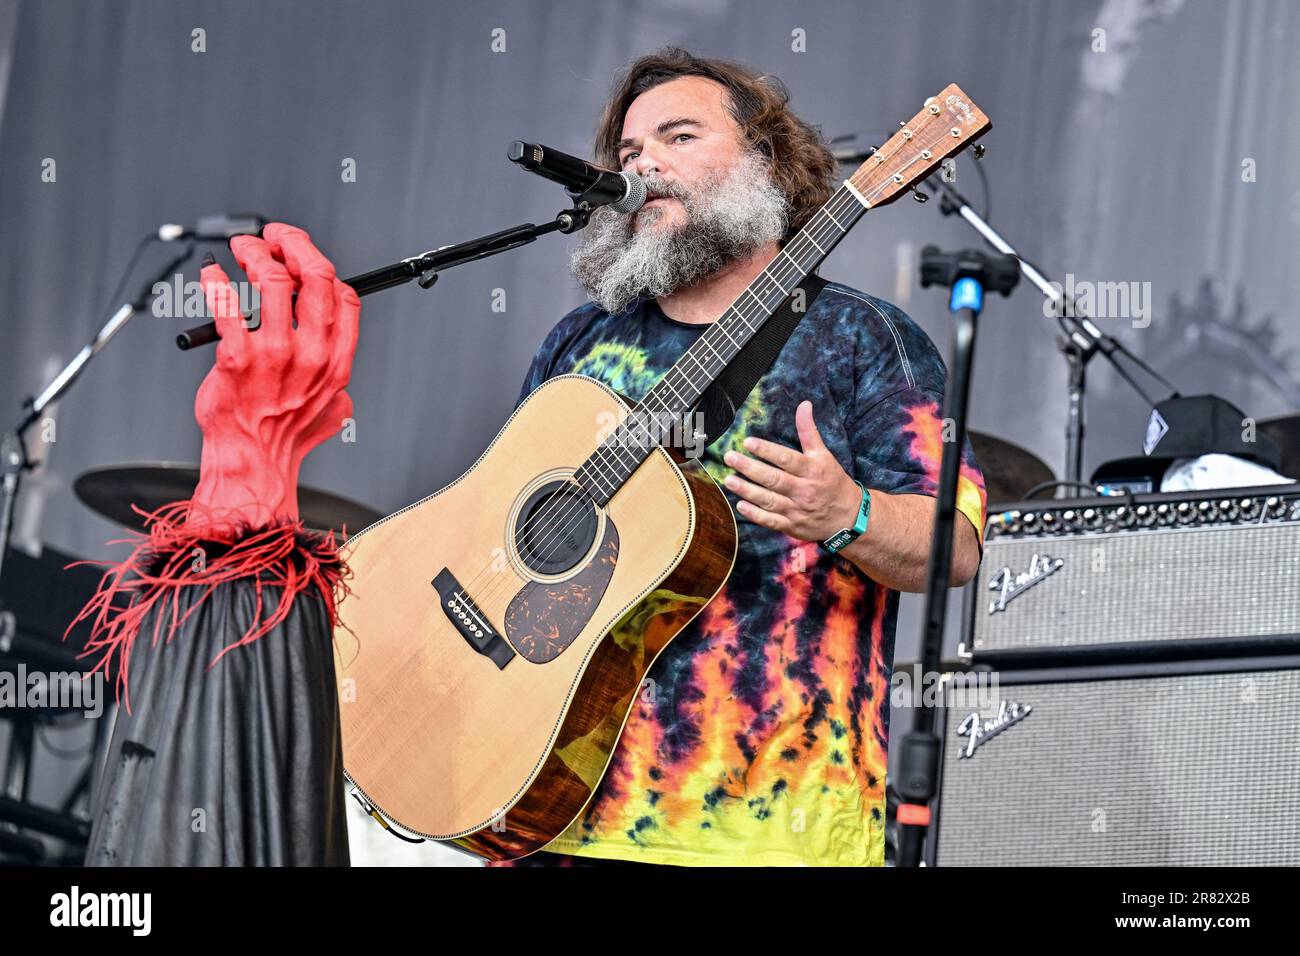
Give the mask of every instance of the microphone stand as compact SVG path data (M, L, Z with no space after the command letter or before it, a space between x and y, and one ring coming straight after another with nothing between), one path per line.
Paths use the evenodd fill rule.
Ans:
M361 296L414 281L425 289L433 287L442 271L457 265L474 261L531 243L541 236L553 232L569 234L587 226L593 207L581 196L577 196L574 207L561 212L550 222L539 225L529 222L460 243L444 246L366 273L343 280ZM219 340L215 323L209 322L182 332L176 336L177 347L184 351Z
M135 314L146 307L155 284L164 280L193 254L194 244L190 241L151 278L141 286L138 295L118 307L105 324L38 396L24 400L22 413L15 426L0 439L0 470L4 482L0 496L0 654L9 653L16 635L17 624L13 614L3 610L3 574L10 545L17 498L23 473L32 470L40 462L33 462L27 453L26 433L40 418L50 404L58 400L81 374L87 365ZM7 756L2 791L5 796L19 801L26 798L31 752L31 736L16 725Z
M931 178L921 183L931 187L940 197L940 212L946 216L959 215L995 249L1018 260L1021 272L1051 304L1052 313L1061 326L1063 334L1058 340L1058 347L1066 359L1069 371L1067 390L1066 458L1064 478L1068 481L1066 496L1079 496L1082 482L1083 447L1085 431L1085 413L1086 375L1088 362L1100 351L1129 385L1152 407L1155 403L1120 364L1117 355L1124 356L1177 396L1178 389L1120 342L1100 329L1088 316L1081 314L1073 298L1065 295L1061 286L1051 281L1013 248L1011 244L977 213L966 198L947 182Z
M931 553L928 566L924 627L921 652L921 674L939 673L951 575L951 562L960 462L963 450L977 322L982 308L985 290L1008 296L1020 277L1014 256L991 256L973 249L947 255L929 245L921 253L921 286L938 285L951 287L949 308L956 318L951 374L945 391L943 419L953 422L955 435L943 444ZM898 790L900 798L896 819L899 825L898 866L916 867L920 862L924 838L930 825L930 809L937 787L940 741L936 731L936 708L923 702L914 709L913 726L902 742Z
M1065 484L1067 497L1081 494L1085 417L1086 371L1088 362L1100 351L1125 381L1152 407L1155 403L1118 361L1118 355L1123 355L1177 396L1178 389L1120 342L1103 331L1087 316L1081 314L1075 301L1026 259L977 212L966 198L941 177L937 179L931 174L913 189L914 197L924 204L933 193L940 196L940 212L946 216L959 215L986 241L1001 254L1014 256L1019 262L1021 271L1051 304L1051 312L1061 326L1062 333L1057 343L1068 364ZM862 163L877 150L874 146L863 150L838 150L835 155L839 163ZM978 163L984 152L983 144L974 147L973 156ZM932 190L931 194L919 191L922 186Z

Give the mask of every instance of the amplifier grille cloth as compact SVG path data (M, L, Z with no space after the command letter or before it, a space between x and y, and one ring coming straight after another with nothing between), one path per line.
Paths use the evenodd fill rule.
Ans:
M992 541L987 546L974 597L974 652L1135 642L1300 633L1300 524L1271 526L1216 528ZM996 594L987 584L1004 565L1014 574L1027 571L1034 553L1064 560L1062 567L1006 603L1005 609L989 614L989 606Z
M1300 669L1085 682L1001 685L1001 696L1034 707L1024 719L985 741L969 759L957 757L967 739L954 735L964 712L948 712L936 863L943 865L1299 865L1300 854Z

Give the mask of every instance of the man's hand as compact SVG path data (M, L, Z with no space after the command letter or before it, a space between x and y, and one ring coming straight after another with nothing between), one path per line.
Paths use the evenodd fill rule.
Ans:
M821 542L839 530L853 526L861 503L861 489L826 448L816 427L810 402L804 401L796 409L796 424L802 451L753 437L746 439L745 447L764 461L730 450L723 461L746 478L730 474L723 483L743 499L736 506L742 517L801 540ZM932 497L915 494L889 494L868 488L872 503L867 531L837 553L880 584L898 591L924 591L937 502ZM975 528L963 514L955 521L951 586L962 586L974 576L980 562L979 537Z
M861 503L861 490L826 447L815 424L811 402L803 401L796 410L796 425L802 451L754 437L745 439L745 448L759 456L763 461L730 450L724 457L724 462L741 474L727 476L724 485L743 499L737 506L739 513L749 520L799 539L820 542L842 529L853 525Z
M297 486L300 463L309 451L336 433L352 412L352 402L346 391L357 339L360 301L355 291L336 277L334 268L300 228L274 222L263 229L263 237L239 236L229 242L235 258L259 293L261 323L254 331L246 327L238 296L219 264L206 265L200 279L220 334L215 363L198 391L194 411L204 437L200 479L189 521L229 529L242 524L256 528L278 520L298 520Z

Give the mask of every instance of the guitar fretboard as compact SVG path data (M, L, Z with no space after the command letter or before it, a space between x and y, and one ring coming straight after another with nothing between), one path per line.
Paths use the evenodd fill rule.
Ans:
M682 421L750 339L777 310L798 285L823 260L867 210L850 186L842 184L829 200L787 244L718 319L710 325L574 474L574 478L598 505L604 506L656 446L660 445L663 432L651 426L656 421Z

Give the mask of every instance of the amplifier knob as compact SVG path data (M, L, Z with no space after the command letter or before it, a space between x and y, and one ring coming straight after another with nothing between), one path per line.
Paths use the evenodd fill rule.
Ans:
M1082 519L1085 524L1090 526L1097 524L1100 519L1100 514L1096 509L1088 508L1082 512Z
M989 519L986 532L987 536L994 536L1011 532L1013 528L1014 519L1013 512L1008 512L1004 511L994 515Z
M1119 506L1114 513L1114 518L1120 526L1127 527L1131 527L1135 521L1134 513L1128 508L1124 506Z
M1270 496L1264 503L1265 514L1274 517L1279 517L1285 512L1285 505L1281 499L1276 496Z
M1241 514L1248 516L1255 513L1257 506L1257 501L1252 498L1242 498L1239 503L1239 509Z
M1176 508L1176 516L1179 523L1187 523L1191 521L1194 516L1194 511L1188 502L1180 502Z
M1212 504L1208 501L1201 501L1197 507L1197 517L1200 522L1212 522L1217 516L1213 509Z
M1058 527L1056 517L1053 512L1043 512L1041 519L1042 525L1045 530L1054 530Z
M1135 511L1137 522L1143 526L1149 526L1154 523L1155 517L1155 511L1146 505L1139 505Z
M1037 526L1037 515L1033 512L1025 512L1022 518L1022 523L1026 529L1031 529Z
M1218 503L1219 513L1219 517L1223 520L1235 520L1238 514L1236 505L1230 499L1223 499Z

